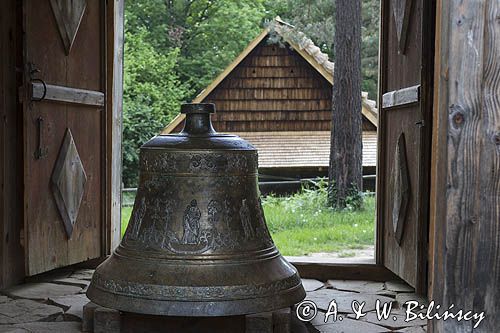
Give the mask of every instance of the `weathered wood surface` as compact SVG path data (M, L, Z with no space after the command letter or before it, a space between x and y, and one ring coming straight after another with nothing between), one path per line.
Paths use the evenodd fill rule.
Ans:
M420 85L415 85L417 86L408 87L385 93L382 98L382 105L383 109L401 106L414 103L418 103L420 100Z
M75 0L71 1L57 0L50 0L51 7L55 18L62 42L63 42L66 54L69 54L77 33L87 5L87 0Z
M64 224L66 232L68 238L71 238L75 223L77 219L82 198L87 180L87 177L70 129L67 129L62 145L57 158L51 178L51 187L57 207Z
M101 239L104 216L105 193L103 185L106 161L105 145L106 117L105 112L99 112L102 106L67 103L31 102L27 93L23 102L24 131L24 201L26 268L26 274L31 275L55 268L99 257L104 252ZM104 11L103 2L88 1L86 9L69 55L67 57L57 29L57 25L49 1L24 1L23 15L25 43L24 54L24 63L33 63L41 71L34 76L56 86L73 87L84 90L103 92L105 79L103 74L105 49L103 40L105 17L101 15ZM67 237L63 223L50 190L50 180L61 145L67 128L70 128L87 176L84 193L71 239ZM37 146L36 118L44 118L43 136L44 146L48 148L48 155L42 159L36 159L32 156ZM30 80L29 73L25 73L24 91L30 90Z
M433 59L428 54L433 52L433 31L434 19L432 2L418 0L414 0L409 15L407 40L404 54L399 52L398 29L394 19L395 1L385 0L382 3L382 13L381 48L379 104L384 105L383 96L387 93L385 105L379 113L379 128L377 172L377 255L379 264L383 264L422 293L426 293L427 227L428 219L427 215L429 178L430 137L432 109L429 90L432 94L432 77L428 77L428 72L432 72ZM406 217L404 223L404 232L399 243L394 230L392 211L396 193L390 185L394 157L398 139L403 133L405 137L407 154L409 192ZM419 102L406 103L415 99L417 88L404 89L421 86ZM410 92L411 99L404 97Z
M413 0L392 0L393 13L396 26L396 30L398 39L398 51L403 54L405 53L406 41L408 36L408 32L409 22L412 6Z
M401 245L401 240L404 232L407 213L407 207L411 191L410 189L408 169L406 153L406 142L404 134L402 133L397 140L391 176L391 189L394 194L393 200L392 217L394 236L397 243Z
M437 90L435 102L439 127L435 133L438 144L435 148L433 187L433 202L432 217L434 229L433 247L434 259L432 270L432 298L446 307L453 303L456 309L471 310L475 312L485 311L486 318L473 332L496 332L500 326L500 203L500 78L500 27L499 23L500 1L439 1L440 17L438 48L439 65L436 69ZM454 320L432 322L432 332L472 332L474 323Z
M105 98L103 93L99 91L93 91L49 84L45 84L45 86L40 82L31 82L32 90L32 99L37 100L41 99L46 100L61 102L78 104L96 106L104 106L104 102Z
M0 289L20 282L24 276L24 259L21 234L22 222L22 153L19 149L22 145L22 111L17 103L18 97L18 88L21 84L21 78L16 72L16 67L23 67L19 56L22 44L22 37L20 33L19 9L15 0L2 1L2 8L0 12L0 139Z
M107 79L106 83L107 97L106 105L107 113L107 138L106 138L108 162L106 169L106 221L103 232L105 239L105 247L107 253L111 253L118 246L121 239L121 194L122 182L121 178L122 162L122 120L123 98L123 57L124 35L124 0L115 0L113 1L108 1L107 14Z

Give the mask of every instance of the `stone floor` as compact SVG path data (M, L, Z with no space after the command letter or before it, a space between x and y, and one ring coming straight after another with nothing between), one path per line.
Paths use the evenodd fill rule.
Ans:
M303 283L307 293L306 300L314 302L317 308L317 316L309 322L305 323L297 319L296 314L293 319L292 327L293 333L327 332L353 332L357 333L384 332L396 332L419 333L426 331L426 322L421 320L405 322L404 303L408 300L426 301L414 294L412 288L401 282L391 281L387 282L353 281L330 280L324 283L316 280L304 279ZM93 270L60 270L43 276L34 281L8 289L0 291L0 333L22 333L26 332L47 333L61 332L68 333L81 332L82 313L83 307L88 301L85 295L85 291L90 282ZM376 302L377 298L382 303L392 304L393 308L390 316L387 320L378 321L376 313ZM338 313L337 321L333 322L331 316L325 324L325 314L331 304L334 299ZM354 311L352 307L353 301L364 303L362 312L367 314L356 320ZM298 313L304 313L300 307Z

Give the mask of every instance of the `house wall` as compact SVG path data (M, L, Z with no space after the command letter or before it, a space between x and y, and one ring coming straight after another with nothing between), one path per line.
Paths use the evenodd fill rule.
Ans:
M22 204L23 192L22 174L23 170L22 153L23 149L22 136L22 110L18 102L18 92L17 88L21 85L22 75L16 68L22 69L20 15L22 1L5 0L0 11L0 143L0 288L20 282L24 276L24 251L21 237L23 226Z
M332 86L324 77L296 52L288 46L284 47L277 44L268 44L265 38L202 102L216 103L217 113L212 117L215 129L220 132L288 131L330 131ZM377 129L365 118L362 129L375 131ZM177 132L182 129L182 123L172 132Z

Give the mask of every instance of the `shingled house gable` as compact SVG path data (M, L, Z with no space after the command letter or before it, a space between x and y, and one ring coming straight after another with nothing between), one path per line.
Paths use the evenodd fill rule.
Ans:
M280 46L276 44L270 44L264 38L243 61L239 63L203 101L207 103L215 103L218 112L213 116L215 130L222 132L290 131L330 131L332 85L300 55L289 46ZM365 117L363 124L365 130L377 130ZM182 127L181 122L173 132L179 131Z
M216 103L217 112L213 117L215 130L222 132L297 131L330 131L332 85L319 72L289 45L268 44L268 39L264 38L201 102ZM364 116L363 130L376 131L375 126ZM179 123L172 132L180 131L183 125Z

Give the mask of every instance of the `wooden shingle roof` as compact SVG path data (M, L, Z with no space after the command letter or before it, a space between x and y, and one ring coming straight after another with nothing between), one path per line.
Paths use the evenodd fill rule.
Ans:
M312 167L323 167L328 168L329 164L330 146L330 131L309 131L305 132L295 131L287 131L285 132L251 132L231 133L238 135L252 144L258 151L258 156L259 168L289 168ZM364 167L371 166L376 166L377 144L377 133L373 131L365 131L362 138L363 148L362 164Z

